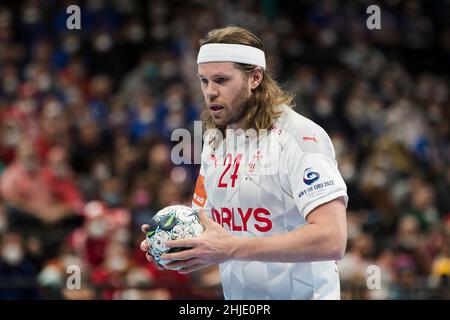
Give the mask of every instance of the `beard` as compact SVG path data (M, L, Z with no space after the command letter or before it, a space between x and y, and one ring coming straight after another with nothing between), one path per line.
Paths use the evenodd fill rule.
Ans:
M224 110L225 114L223 118L216 120L212 116L207 109L208 115L209 120L213 122L216 128L223 131L230 125L240 122L245 116L249 109L248 107L250 102L251 98L247 96L246 88L244 86L238 93L235 98L230 104L231 105L226 106Z

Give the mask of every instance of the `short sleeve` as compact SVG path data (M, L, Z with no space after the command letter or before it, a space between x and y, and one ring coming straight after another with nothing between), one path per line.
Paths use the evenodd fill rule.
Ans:
M283 154L285 169L285 178L289 187L296 205L302 216L306 219L307 215L314 209L320 205L340 197L344 198L346 207L348 202L347 189L346 185L338 169L334 154L334 150L330 139L324 131L320 136L319 140L315 142L307 141L308 145L304 147L301 142L293 138L289 140L285 146ZM311 146L311 143L317 144Z

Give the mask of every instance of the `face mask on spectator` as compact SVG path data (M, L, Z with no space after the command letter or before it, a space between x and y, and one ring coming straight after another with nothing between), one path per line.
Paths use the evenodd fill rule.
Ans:
M37 102L31 99L21 99L17 104L17 109L25 114L29 115L34 114L37 108Z
M3 247L1 254L2 259L8 264L13 266L18 265L22 262L23 258L23 251L19 245L17 244L8 244Z
M173 112L179 111L183 110L184 106L183 98L179 95L175 94L176 95L173 94L168 97L167 96L166 103L167 105L169 110Z
M51 87L52 85L52 81L50 75L46 73L43 73L38 76L36 80L37 80L37 87L38 87L40 91L44 91L44 92L48 91Z
M103 180L108 178L110 177L110 173L108 167L105 163L101 162L100 162L96 164L95 165L93 169L93 176L99 180Z
M346 143L342 138L338 137L334 136L336 137L332 137L332 141L334 148L336 157L338 158L345 154L346 152L347 146L346 148Z
M353 240L354 240L359 236L361 235L361 229L360 225L356 222L354 221L352 221L348 223L348 232L347 230L348 235L348 239Z
M80 41L78 37L74 36L68 36L63 39L62 46L63 49L66 53L71 54L79 50L80 46Z
M331 101L328 99L326 99L322 98L317 101L316 110L317 114L323 117L327 116L331 114L333 110L333 107Z
M150 123L154 121L156 116L155 111L153 108L142 108L139 112L138 117L140 122L145 123Z
M24 7L21 13L21 21L25 24L35 24L39 22L41 20L42 16L41 10L36 6L32 5L26 5L28 6Z
M340 169L343 177L346 182L352 182L354 179L356 171L355 172L355 167L353 163L349 161L343 163Z
M116 255L108 257L106 264L107 268L111 271L118 272L124 272L128 265L128 262L126 258L122 256L118 255Z
M176 112L171 112L169 116L166 119L165 124L168 129L172 129L173 130L178 128L183 127L184 119L184 118L183 114Z
M113 207L120 205L121 201L121 199L119 195L115 193L109 192L108 193L104 193L102 197L108 206Z
M99 52L105 52L110 51L113 45L113 41L110 35L106 33L102 33L98 35L97 35L94 41L94 49Z
M100 238L106 235L108 228L106 221L102 220L93 220L88 223L87 227L87 231L90 237L95 238Z
M125 228L120 228L113 233L112 240L119 243L126 244L130 241L131 235L129 230Z

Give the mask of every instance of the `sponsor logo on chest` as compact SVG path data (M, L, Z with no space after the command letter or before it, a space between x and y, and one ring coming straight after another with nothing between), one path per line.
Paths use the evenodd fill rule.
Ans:
M253 228L258 231L264 233L270 231L273 225L271 219L271 214L269 210L265 208L231 208L224 207L220 208L212 208L211 213L213 220L221 225L225 228L231 231L244 232L249 230L249 228Z

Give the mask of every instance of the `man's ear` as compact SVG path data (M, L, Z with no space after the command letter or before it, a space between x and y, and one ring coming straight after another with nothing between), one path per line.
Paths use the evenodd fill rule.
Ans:
M251 90L253 90L257 88L263 79L263 71L261 67L256 67L252 72L250 75L250 84Z

